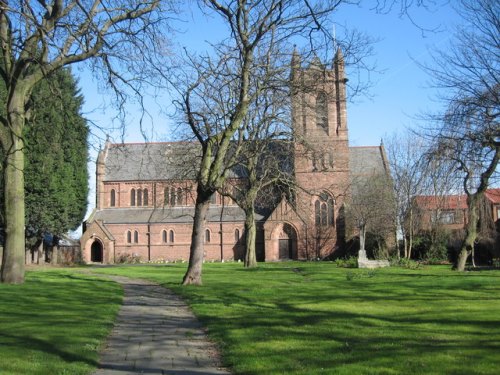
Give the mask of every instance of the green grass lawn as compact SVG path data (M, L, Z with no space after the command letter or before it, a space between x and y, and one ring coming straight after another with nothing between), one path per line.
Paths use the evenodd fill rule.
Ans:
M90 374L97 366L99 347L110 331L114 320L122 301L122 288L114 283L84 276L71 271L54 269L27 272L26 281L23 285L0 285L0 375L18 375L22 374L39 375L67 375Z
M204 264L204 287L183 287L179 285L187 264L156 266L130 266L99 268L95 272L110 273L154 280L182 295L207 327L210 335L220 345L226 365L238 374L500 374L500 271L455 273L444 267L429 267L417 270L397 268L375 270L341 269L330 263L290 263L260 264L257 270L246 270L239 264ZM53 269L28 272L25 285L0 285L0 374L90 374L97 365L97 350L110 329L122 296L121 288L112 282L94 279L72 270Z
M416 271L399 268L368 270L336 268L333 263L290 263L261 264L257 270L246 270L239 264L204 264L204 287L180 287L179 283L186 268L185 264L158 266L133 266L102 269L98 271L154 280L182 295L207 327L210 335L221 347L225 364L238 374L500 374L500 271L491 271L456 273L445 267L427 267Z

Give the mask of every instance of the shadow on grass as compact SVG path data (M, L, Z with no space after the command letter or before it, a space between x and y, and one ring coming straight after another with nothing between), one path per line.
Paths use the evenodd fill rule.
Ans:
M25 284L16 286L0 285L0 341L0 363L4 361L14 361L25 367L26 371L20 373L30 373L30 359L33 355L39 360L48 363L36 363L41 368L64 368L65 364L79 362L85 367L89 366L96 367L99 344L108 335L122 300L122 294L120 286L108 280L102 280L60 270L62 271L40 271L27 273Z

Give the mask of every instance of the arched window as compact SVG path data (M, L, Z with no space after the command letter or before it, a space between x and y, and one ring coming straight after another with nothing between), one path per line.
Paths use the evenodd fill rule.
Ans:
M175 206L176 204L176 192L175 188L171 187L170 190L170 204L171 206Z
M169 233L169 241L170 243L174 243L175 237L174 231L172 230L170 230Z
M321 207L320 209L321 204L319 200L316 200L315 205L315 223L318 227L321 223Z
M235 241L237 243L238 243L240 239L240 232L238 228L234 230L236 231L234 233Z
M206 229L205 232L205 243L210 243L211 238L211 234L209 229Z
M132 236L131 231L127 231L127 243L131 243L132 241Z
M142 191L143 190L139 189L137 191L137 206L142 206Z
M178 188L177 191L177 205L182 205L183 203L183 193L182 188Z
M168 206L170 203L170 188L168 187L167 186L164 190L164 206Z
M320 127L327 131L328 127L328 105L326 93L322 92L320 93L319 93L316 99L316 123L317 127Z
M335 221L334 214L334 202L330 195L326 193L321 193L315 203L315 224L318 226L333 226Z
M112 189L110 193L110 207L115 207L116 201L115 203L116 198L116 194L115 189Z
M148 189L144 189L143 192L143 204L144 206L148 206Z
M134 243L138 243L139 242L138 239L139 236L138 231L134 231Z
M130 197L130 204L131 206L135 206L136 204L136 193L135 189L132 188L131 190Z

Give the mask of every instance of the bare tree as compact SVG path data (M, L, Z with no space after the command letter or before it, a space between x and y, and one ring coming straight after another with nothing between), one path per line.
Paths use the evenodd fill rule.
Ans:
M5 238L1 277L3 283L22 283L24 279L24 155L25 151L23 137L26 118L30 115L29 98L35 85L56 70L74 63L89 61L94 69L105 77L105 82L117 90L123 82L133 89L141 76L127 77L127 71L119 67L143 59L147 51L155 51L158 41L155 33L165 15L161 12L159 0L73 0L69 1L53 0L49 1L0 2L0 38L1 48L0 75L4 82L8 93L6 103L6 115L1 117L0 141L4 158L3 163L5 214Z
M411 259L414 235L418 231L419 223L418 211L415 206L414 197L426 193L426 187L427 175L429 171L428 164L423 157L426 151L426 145L423 138L419 138L412 132L408 132L402 135L400 134L395 134L385 143L392 177L395 197L396 211L396 220L403 240L404 250L404 258Z
M237 131L244 126L244 121L255 98L273 90L282 89L288 86L288 80L280 80L290 63L292 41L307 41L309 50L315 49L317 45L332 39L323 27L327 19L342 1L318 1L314 2L291 0L252 3L240 2L221 2L213 0L204 2L204 9L219 16L228 28L230 33L229 38L214 46L214 53L201 59L192 58L183 66L190 66L196 78L194 82L187 77L183 85L176 85L182 97L178 102L188 124L202 148L203 153L201 165L197 180L197 196L189 265L182 284L201 284L203 253L203 229L209 204L209 197L217 190L222 190L229 174L229 166L234 165L241 152L241 147L231 147L231 143L241 145L243 133ZM318 35L324 39L317 39Z
M376 234L379 245L379 250L383 250L385 254L378 254L384 256L388 255L386 247L387 244L383 244L384 240L390 237L395 231L395 204L392 183L388 175L381 173L374 173L373 175L353 180L351 188L351 194L346 205L347 206L346 215L349 228L356 228L359 236L360 246L360 251L366 251L365 245L366 243L367 233Z
M463 271L468 257L473 252L477 234L477 228L479 220L478 208L485 191L494 179L499 177L497 166L500 156L500 125L499 121L500 109L500 61L498 57L500 52L500 2L493 0L461 0L459 10L465 24L457 29L450 49L434 52L434 65L425 67L432 76L436 86L442 90L442 98L446 107L443 113L429 116L436 124L436 128L426 129L426 133L436 141L430 154L436 159L447 164L461 181L463 190L467 196L468 212L466 231L455 267L458 271Z

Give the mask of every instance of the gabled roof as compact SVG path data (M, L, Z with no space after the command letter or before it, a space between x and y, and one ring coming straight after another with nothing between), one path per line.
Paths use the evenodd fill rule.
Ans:
M495 204L500 204L500 188L495 188L497 189L488 189L485 193L486 198L492 203Z
M200 153L201 149L198 144L186 142L166 142L164 143L145 143L111 144L107 145L105 150L101 151L103 157L99 158L105 163L105 168L104 181L166 180L177 179L193 179L196 177L197 167L200 161Z
M432 210L439 209L448 210L467 209L467 200L465 195L446 195L444 196L415 196L414 201L418 207L427 210Z
M350 172L351 176L372 176L375 174L387 174L388 170L387 159L386 161L384 150L382 146L365 146L361 147L349 147L350 155Z
M428 210L442 209L445 210L454 210L461 209L459 210L467 209L467 195L444 195L442 196L415 196L414 201L418 207ZM500 189L496 188L497 189L489 189L485 191L485 196L491 203L496 204L500 204Z

